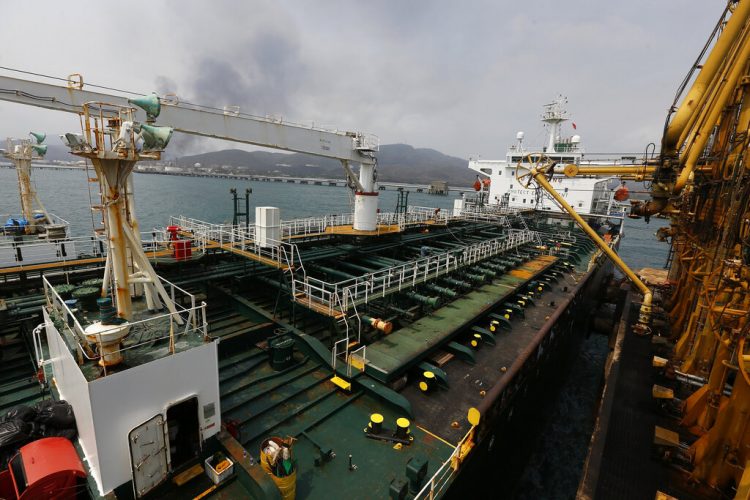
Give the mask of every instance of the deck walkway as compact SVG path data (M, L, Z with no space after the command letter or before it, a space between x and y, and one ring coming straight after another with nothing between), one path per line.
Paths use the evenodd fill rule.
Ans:
M386 382L397 377L435 351L465 326L476 321L477 317L514 294L518 288L556 262L556 257L543 255L523 264L490 284L485 285L455 300L448 305L383 338L367 347L367 372L374 377Z

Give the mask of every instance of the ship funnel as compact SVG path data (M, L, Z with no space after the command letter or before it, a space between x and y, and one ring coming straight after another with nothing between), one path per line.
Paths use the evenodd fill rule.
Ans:
M144 142L143 147L143 151L160 151L166 148L171 138L174 129L172 127L144 125L144 124L139 126L139 132Z
M38 144L42 144L46 138L46 134L44 133L33 132L29 132L30 135L34 137L37 143Z
M47 152L48 147L47 145L35 144L37 145L32 145L32 148L38 155L44 157Z
M160 113L160 100L155 92L150 95L132 99L128 99L128 103L135 105L143 109L147 113L147 122L153 122Z

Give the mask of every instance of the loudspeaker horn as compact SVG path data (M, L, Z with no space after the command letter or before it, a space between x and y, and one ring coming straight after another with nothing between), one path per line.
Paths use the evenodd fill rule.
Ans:
M33 131L28 133L34 137L37 143L38 144L42 144L46 138L46 134L42 133L34 132Z
M143 151L160 151L166 148L170 140L174 130L172 127L162 126L154 126L142 124L140 127L140 135L143 140Z
M141 108L146 112L149 123L153 121L158 117L160 113L160 101L158 96L155 92L150 95L132 99L128 99L128 102Z

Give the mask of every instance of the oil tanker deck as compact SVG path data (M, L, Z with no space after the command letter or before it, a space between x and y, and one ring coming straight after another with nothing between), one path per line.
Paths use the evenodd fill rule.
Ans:
M26 294L9 300L3 332L5 356L15 348L12 364L5 363L1 410L51 396L67 398L77 411L76 397L65 393L65 383L52 369L56 357L67 357L91 385L137 372L140 367L208 347L216 350L217 414L214 426L227 430L204 442L182 444L171 452L171 477L201 461L221 446L235 462L235 473L243 478L219 490L232 497L241 488L273 497L276 490L256 463L262 443L273 435L292 441L297 471L295 488L301 497L357 496L368 490L374 498L422 491L419 497L462 488L486 472L486 463L500 468L514 439L511 424L522 425L525 412L538 406L533 396L543 378L554 374L565 346L574 345L582 330L574 326L574 318L588 308L609 266L576 229L548 214L520 213L467 214L440 218L414 211L403 214L387 235L351 236L345 225L310 231L310 220L283 222L282 227L306 227L286 239L295 242L295 264L254 252L255 246L221 242L221 227L182 218L172 220L190 240L207 248L203 260L156 266L186 308L180 313L194 325L173 339L153 333L165 325L164 314L149 313L142 299L133 301L143 332L132 331L122 346L123 363L109 369L79 354L83 349L72 318L80 318L82 330L99 317L94 305L82 305L74 312L54 290L63 283L77 286L97 273L95 268L48 270L42 279L31 272L3 276ZM45 392L33 381L36 357L23 353L24 325L34 324L38 309L21 307L41 296L27 294L44 282L46 293L48 333L58 344L41 355L53 390ZM366 297L350 290L351 310L340 308L337 297L324 302L320 291L352 279L384 284L378 289L368 288ZM202 476L179 489L170 482L153 490L181 496L210 486ZM131 480L111 485L119 498L134 494ZM90 480L93 497L103 493L96 481ZM96 422L97 401L92 399L92 421ZM139 406L139 396L132 393L129 405ZM183 416L180 425L198 424Z
M3 359L0 411L4 411L3 450L10 464L0 477L0 492L38 496L48 483L35 464L52 455L66 456L55 476L74 485L85 477L89 496L118 498L212 496L217 498L438 497L468 489L492 476L507 488L523 458L519 429L529 432L549 381L555 381L583 332L612 264L605 256L619 246L623 215L610 215L611 200L597 199L608 211L584 217L599 228L598 248L562 213L481 203L463 199L451 211L400 204L392 214L378 210L375 168L378 142L365 134L316 129L164 101L154 95L130 99L88 92L80 81L64 87L1 77L3 88L17 88L2 99L79 114L83 133L63 136L72 153L89 161L101 194L102 231L90 239L48 234L36 241L20 234L0 242L0 249L10 261L0 269L3 286ZM235 192L235 223L217 224L176 215L165 228L139 234L131 175L137 161L159 159L173 131L154 122L161 115L185 131L339 158L354 192L354 213L283 221L278 207L256 207L252 222L248 204L241 214ZM14 160L29 162L33 152L24 145ZM548 157L526 155L526 171ZM64 438L76 433L75 452ZM358 177L348 165L359 162Z

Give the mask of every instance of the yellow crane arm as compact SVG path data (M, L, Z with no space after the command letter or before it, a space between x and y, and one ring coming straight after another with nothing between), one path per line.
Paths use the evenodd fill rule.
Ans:
M555 200L575 221L579 226L610 259L629 279L643 293L644 297L640 310L639 321L639 327L646 328L650 320L653 293L648 287L629 267L619 256L589 225L567 202L554 188L549 182L547 178L547 168L535 166L530 169L530 174L536 182L552 196Z

